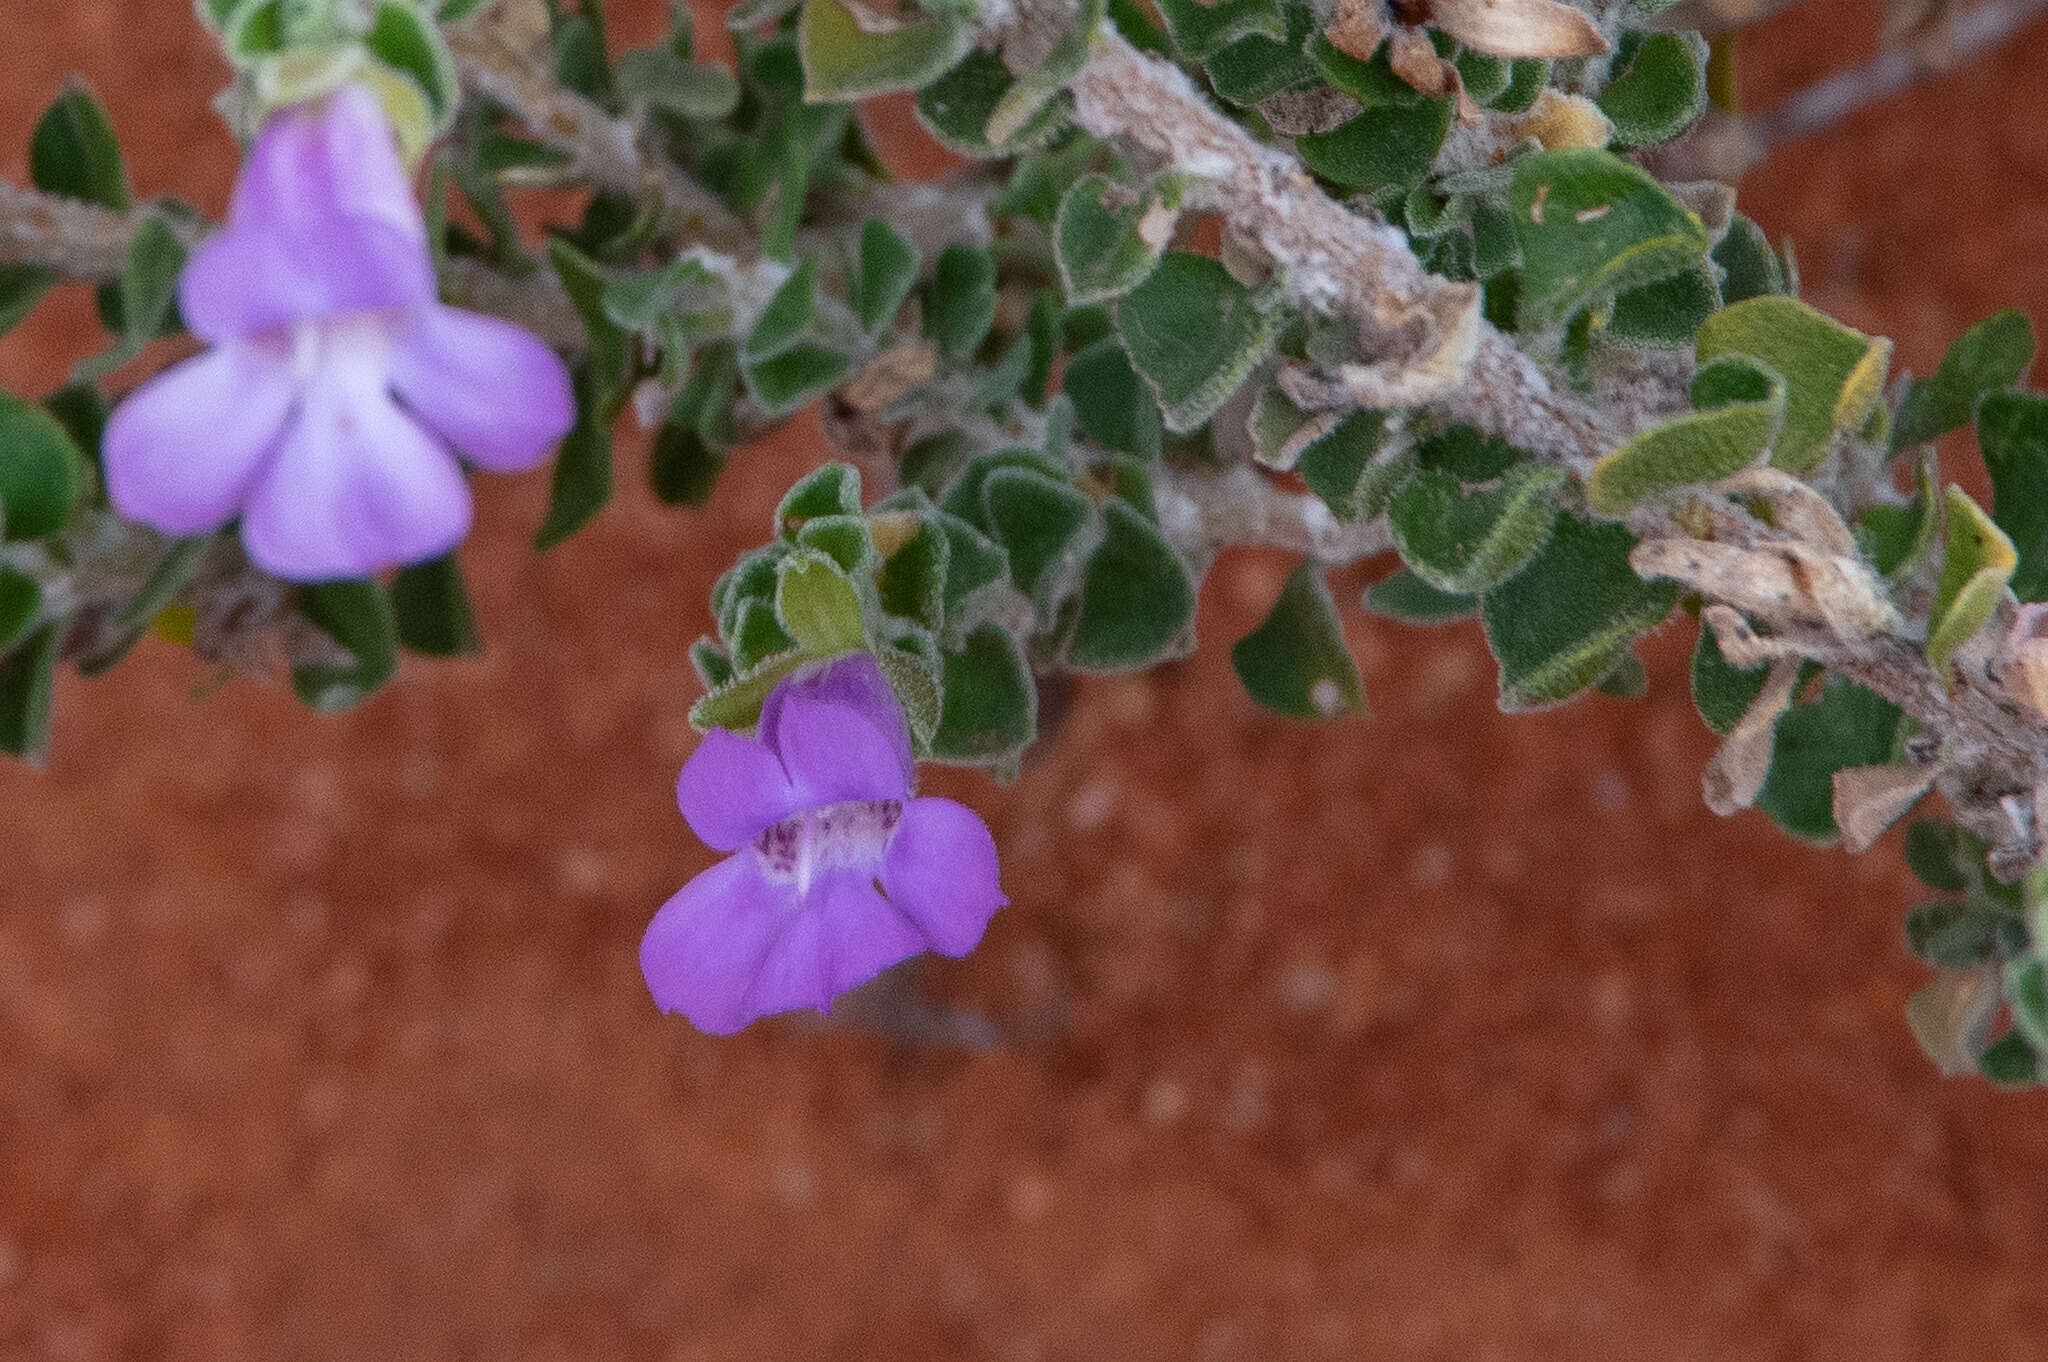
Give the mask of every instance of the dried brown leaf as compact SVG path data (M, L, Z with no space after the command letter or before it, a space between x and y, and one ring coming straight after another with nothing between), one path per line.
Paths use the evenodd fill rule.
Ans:
M1798 660L1784 659L1775 663L1765 685L1702 771L1702 786L1705 803L1718 815L1728 817L1753 805L1766 780L1772 760L1777 722L1790 705L1800 668Z
M1338 0L1332 24L1325 34L1329 42L1347 55L1361 61L1370 60L1392 25L1384 0Z
M1937 772L1933 766L1921 767L1897 764L1841 768L1833 773L1833 816L1849 851L1859 853L1869 849L1888 827L1911 808L1931 786Z
M1520 58L1598 55L1607 51L1609 44L1585 12L1557 0L1431 0L1430 22L1473 49L1498 57Z

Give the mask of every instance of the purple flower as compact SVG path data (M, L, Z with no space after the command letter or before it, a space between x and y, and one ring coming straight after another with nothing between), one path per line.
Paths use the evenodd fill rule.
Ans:
M438 557L462 541L471 523L471 498L456 452L492 472L526 471L541 462L574 420L574 401L564 364L544 343L517 325L440 305L421 212L381 111L367 91L347 86L319 105L287 109L265 123L237 181L226 227L196 250L179 280L179 304L187 327L214 348L166 370L137 389L115 413L104 440L108 493L118 513L175 537L213 531L240 515L243 541L257 566L282 578L311 581L365 576L391 565Z
M642 941L641 965L650 990L663 1011L681 1011L703 1032L730 1034L762 1015L798 1008L828 1008L832 998L927 948L958 957L974 948L994 912L1004 905L993 838L977 814L950 799L912 797L913 764L908 729L897 701L871 656L856 654L779 684L765 702L756 740L713 727L683 768L677 785L680 809L699 838L731 856L695 877L659 910Z

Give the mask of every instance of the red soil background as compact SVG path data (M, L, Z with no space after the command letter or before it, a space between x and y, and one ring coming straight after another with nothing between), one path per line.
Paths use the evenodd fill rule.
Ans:
M1288 566L1273 556L1230 556L1205 588L1200 657L1152 675L1080 685L1066 726L1015 786L938 772L928 782L987 811L1013 900L971 959L925 970L926 994L998 1019L1013 1039L981 1054L775 1021L718 1041L653 1011L634 957L648 915L708 858L676 816L670 782L691 745L687 655L715 572L763 534L778 490L824 452L807 428L737 459L707 513L656 507L625 451L619 501L569 546L533 556L546 479L486 480L468 563L490 654L458 665L417 663L363 712L319 720L274 686L229 682L155 641L105 680L61 682L51 769L0 773L0 1356L44 1359L1775 1359L2048 1357L2048 1098L1938 1078L1910 1040L1899 1009L1921 974L1898 942L1915 891L1890 843L1862 859L1791 846L1757 814L1718 822L1700 806L1696 773L1712 747L1685 698L1686 628L1653 641L1650 700L1505 719L1476 628L1413 633L1346 610L1377 717L1314 729L1259 714L1234 684L1222 646L1252 624ZM2000 54L1783 153L1744 185L1746 208L1799 246L1809 298L1899 342L1901 362L1925 373L1965 324L2005 304L2048 323L2048 25ZM144 191L222 205L233 152L204 102L225 75L181 0L9 5L0 172L20 177L30 120L73 70L106 96ZM1760 104L1872 49L1874 5L1810 3L1745 37L1747 88ZM0 381L41 392L88 343L88 301L75 291L0 346ZM644 41L660 7L618 4L618 37Z

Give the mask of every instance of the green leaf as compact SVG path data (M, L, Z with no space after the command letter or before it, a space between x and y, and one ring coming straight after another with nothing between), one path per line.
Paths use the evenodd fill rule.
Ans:
M740 96L740 84L730 69L718 62L690 62L664 46L634 50L622 54L615 66L615 80L621 97L630 102L641 102L654 109L692 120L705 121L725 118L736 109Z
M1469 426L1449 426L1420 436L1416 442L1417 465L1426 470L1442 470L1467 483L1489 482L1497 478L1526 456L1505 440L1484 434Z
M731 636L733 664L742 673L751 672L763 662L798 651L796 644L778 618L772 602L750 597L739 603Z
M993 255L985 248L956 244L944 249L938 258L930 288L925 329L944 357L958 365L970 361L994 324L999 300Z
M549 512L535 535L535 549L545 550L562 543L586 525L609 500L613 490L612 445L610 429L597 423L586 403L581 404L577 420L560 447L553 473Z
M1198 62L1209 58L1226 46L1254 35L1276 42L1286 37L1286 25L1279 0L1217 0L1209 5L1196 0L1157 0L1157 6L1183 59Z
M730 684L734 678L735 672L731 659L720 649L715 641L707 637L700 637L690 647L689 654L692 665L703 687L708 693Z
M1053 98L1078 74L1086 60L1105 13L1105 0L1083 0L1073 20L1035 68L1017 78L998 100L987 121L984 134L992 144L1005 145L1038 126L1051 109Z
M946 588L949 578L950 543L946 531L934 515L904 511L887 513L912 517L917 527L887 554L876 580L881 608L888 614L912 621L935 634L945 625Z
M4 336L28 317L58 279L56 272L40 265L0 265L0 336Z
M1328 84L1368 108L1389 107L1413 107L1426 101L1426 97L1404 81L1391 68L1388 45L1382 43L1368 60L1361 61L1338 48L1319 34L1308 46L1308 54L1318 72Z
M668 420L657 431L650 457L649 472L650 484L658 499L665 504L700 507L707 502L725 465L725 455L708 444L691 426Z
M1568 513L1560 516L1549 542L1522 571L1482 597L1482 618L1489 646L1500 663L1500 706L1504 712L1522 712L1561 704L1602 680L1634 637L1662 622L1678 596L1676 583L1641 581L1627 563L1636 539L1620 524L1589 521Z
M983 624L967 634L960 648L943 654L942 705L938 725L931 742L932 756L941 761L994 765L1014 760L1035 739L1037 694L1030 671L1015 637L996 624Z
M758 722L762 704L775 686L792 672L812 659L802 652L793 650L783 655L766 659L745 674L702 697L690 711L690 723L701 732L715 726L734 732L743 732L753 728Z
M629 331L645 332L654 330L666 315L676 308L681 291L688 284L710 278L708 272L699 260L692 257L679 257L664 268L620 275L605 282L600 297L600 304L606 317L614 324Z
M1394 543L1408 569L1440 591L1456 594L1478 594L1510 578L1542 550L1559 513L1558 495L1569 475L1557 465L1523 463L1509 470L1497 487L1467 493L1450 473L1434 470L1419 472L1393 499L1386 512Z
M830 516L858 516L861 511L861 478L858 469L848 463L833 461L821 465L793 484L779 502L772 530L780 538L792 542L804 523L815 518Z
M2022 1033L2015 1028L1988 1047L1980 1057L1980 1071L1988 1081L2003 1086L2032 1085L2040 1080L2040 1060Z
M840 350L821 344L800 342L770 359L746 363L743 371L751 392L772 417L785 416L801 408L843 382L852 372L852 358Z
M1134 370L1148 382L1159 402L1167 430L1183 434L1202 426L1273 348L1280 314L1232 277L1220 262L1199 256L1168 251L1145 281L1117 300L1113 310L1118 333Z
M1504 113L1522 113L1532 108L1548 81L1551 61L1544 58L1524 58L1509 61L1509 81L1501 93L1488 103L1488 107Z
M784 558L778 566L775 616L794 642L810 654L822 656L858 649L865 644L865 626L859 593L836 562L816 551L799 551Z
M68 523L82 495L85 481L85 459L62 425L43 409L0 391L0 538L14 541L40 539L55 533Z
M2048 599L2048 395L2037 393L1994 394L1982 400L1977 413L1978 440L1993 486L1993 519L2012 541L2019 560L2010 585L2020 601L2033 602Z
M128 343L138 350L143 344L163 333L176 317L177 280L187 260L187 248L160 213L150 212L144 216L130 242L120 286L123 319Z
M1938 671L1956 649L1990 623L2002 594L2013 576L2018 560L2012 541L1982 509L1956 485L1947 489L1947 546L1925 648L1927 660Z
M1707 106L1707 45L1697 32L1664 32L1644 37L1626 68L1613 77L1596 102L1614 125L1616 142L1625 146L1645 146L1669 140L1688 128Z
M1920 906L1907 915L1904 930L1909 951L1936 967L1962 969L2014 956L2026 948L2024 923L2017 915L1979 903L1936 902Z
M2008 962L2004 974L2004 990L2014 1031L2024 1036L2030 1047L2038 1053L2048 1046L2048 973L2040 957L2031 955Z
M1363 682L1347 647L1321 567L1305 561L1289 578L1262 624L1232 647L1231 661L1248 693L1260 704L1278 713L1301 719L1331 718L1358 710L1364 705Z
M1524 261L1520 301L1520 328L1540 332L1561 326L1575 314L1642 285L1685 270L1704 256L1709 243L1704 225L1646 172L1605 150L1567 149L1534 153L1519 162L1510 200Z
M1027 468L998 468L984 481L981 493L991 534L1007 553L1011 578L1017 588L1039 605L1042 624L1049 618L1052 589L1067 573L1078 555L1078 539L1091 520L1091 505L1087 497L1072 486Z
M910 631L874 651L873 656L899 701L910 729L914 748L919 755L928 752L940 718L941 697L939 676L942 662L930 637L919 631Z
M1699 325L1721 306L1721 297L1710 269L1703 263L1697 268L1685 270L1668 278L1632 289L1616 298L1613 309L1599 335L1611 342L1636 348L1679 349L1692 344Z
M625 384L628 356L626 332L612 319L604 303L610 279L603 267L565 240L556 237L548 243L548 258L585 327L589 343L586 366L589 377L586 404L599 410L609 409Z
M771 297L745 341L742 357L750 361L767 359L786 351L810 330L816 314L817 282L816 258L807 255Z
M1833 773L1843 768L1884 763L1892 759L1901 714L1897 707L1861 687L1830 674L1818 699L1793 706L1779 719L1770 771L1755 804L1789 834L1818 843L1832 843L1839 836L1833 817Z
M1317 69L1304 50L1316 22L1314 6L1303 4L1286 4L1284 18L1287 32L1280 41L1257 35L1245 37L1219 50L1206 62L1209 81L1218 96L1239 105L1253 105L1275 94L1316 83Z
M378 6L370 27L363 39L364 45L377 60L412 79L424 93L437 123L444 128L452 118L460 95L453 57L436 23L413 4L400 0L388 0Z
M140 590L125 604L108 629L113 641L92 655L79 659L76 665L82 675L97 675L111 668L135 645L177 595L196 578L216 538L211 534L203 534L172 541L155 564Z
M1479 609L1479 599L1472 596L1441 592L1404 567L1369 587L1364 594L1363 605L1368 611L1411 625L1430 627L1453 623L1472 617Z
M0 750L39 767L47 760L51 706L56 663L62 636L61 622L44 625L0 660Z
M1015 154L1040 145L1058 129L1064 117L1056 101L1045 101L1014 133L1001 141L989 135L991 120L1019 86L1000 56L993 51L975 47L955 68L919 91L915 105L918 120L943 146L959 154L984 158Z
M914 441L905 449L898 466L899 479L905 488L915 487L935 496L959 470L974 444L967 434L947 428Z
M1414 452L1400 442L1382 451L1385 417L1381 412L1361 410L1346 414L1327 434L1304 447L1295 468L1311 492L1324 502L1338 519L1350 523L1363 523L1377 517L1415 470Z
M1091 343L1070 358L1061 380L1064 393L1071 399L1078 422L1085 433L1109 449L1150 458L1158 457L1163 436L1160 408L1149 386L1140 382L1121 343L1113 335Z
M1726 355L1702 365L1693 384L1695 403L1708 409L1669 420L1639 433L1618 449L1598 460L1586 482L1587 499L1596 510L1619 516L1641 502L1680 487L1718 481L1758 462L1784 424L1787 388L1781 379L1741 356Z
M1957 825L1933 820L1923 820L1908 826L1904 849L1909 868L1924 885L1937 890L1959 892L1967 890L1983 863L1983 846L1974 836Z
M307 619L353 656L352 665L306 664L293 668L292 685L303 702L323 714L352 707L369 697L395 674L398 665L396 619L384 590L373 580L323 582L301 589L298 605Z
M36 123L29 145L30 178L36 187L46 192L93 203L118 212L127 212L132 203L124 161L112 125L104 108L88 87L74 79Z
M850 7L839 0L805 0L798 23L797 39L805 77L806 102L850 102L900 90L914 90L933 82L960 61L974 40L971 28L945 15L870 33Z
M873 336L893 319L915 285L922 260L916 248L884 221L871 219L864 227L860 241L858 270L854 274L855 289L849 301L854 307L863 331Z
M1783 263L1760 228L1750 219L1738 213L1733 215L1729 228L1712 252L1712 260L1724 270L1721 288L1723 304L1732 304L1754 297L1786 294L1788 290Z
M1104 539L1086 565L1079 595L1079 608L1064 651L1070 667L1084 671L1123 670L1152 664L1177 649L1192 629L1196 591L1184 564L1150 521L1118 498L1103 502Z
M553 42L557 80L572 91L598 103L607 102L613 91L600 10L595 18L590 10L559 17L554 27Z
M1093 174L1076 181L1063 198L1054 231L1055 254L1068 305L1079 305L1117 298L1142 282L1153 270L1178 218L1178 191L1164 192L1157 186L1134 196L1106 175Z
M1302 162L1312 171L1341 188L1354 190L1415 183L1428 172L1448 131L1455 110L1452 99L1431 99L1412 105L1372 106L1330 131L1305 134L1295 140L1296 151Z
M1697 335L1697 355L1702 363L1727 354L1750 355L1783 377L1787 388L1786 415L1772 454L1773 465L1798 474L1811 468L1826 455L1838 435L1861 430L1879 398L1891 351L1890 340L1865 336L1790 297L1756 297L1727 307L1703 323Z
M1950 347L1931 379L1914 382L1905 400L1891 446L1896 450L1929 441L1973 422L1978 404L1984 397L2016 387L2024 380L2035 356L2035 337L2026 313L2009 309L1977 323Z
M438 657L475 656L483 651L457 557L451 553L440 558L404 567L395 576L390 590L399 643L415 653Z
M1001 548L974 526L959 517L941 512L937 520L948 539L948 569L946 578L944 611L948 631L958 632L955 626L965 617L987 588L1006 579L1007 559Z
M851 578L857 580L873 574L879 566L877 549L870 533L867 519L859 515L836 515L817 517L804 521L795 537L796 547L815 550L827 556Z
M1690 670L1690 691L1697 710L1710 730L1723 736L1731 732L1761 692L1769 676L1769 667L1761 664L1747 671L1736 668L1724 658L1712 629L1702 626L1692 656Z
M0 563L0 654L6 654L25 636L39 615L43 600L41 586L35 578L10 566Z

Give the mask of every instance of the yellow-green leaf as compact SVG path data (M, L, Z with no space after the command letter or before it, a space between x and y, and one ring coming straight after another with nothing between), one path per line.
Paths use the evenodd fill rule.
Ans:
M1926 647L1927 660L1938 669L1956 649L1990 622L2001 594L2013 576L2018 559L2012 541L1973 500L1957 486L1947 488L1948 531L1947 547Z

